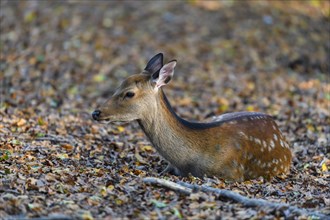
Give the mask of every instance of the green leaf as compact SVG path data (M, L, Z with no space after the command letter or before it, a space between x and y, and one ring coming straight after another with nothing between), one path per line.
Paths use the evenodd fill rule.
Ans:
M37 15L35 11L29 11L29 12L25 14L24 19L25 22L30 23L32 22L36 19Z
M29 209L32 210L35 208L35 204L29 203L28 206Z
M38 55L37 57L37 61L40 62L44 62L45 59L43 55Z
M151 200L152 203L158 208L163 208L167 207L167 204L160 201L155 200Z
M325 93L325 98L328 100L330 100L330 93Z
M78 87L76 86L74 86L70 88L68 92L68 93L72 95L76 95L78 92Z
M75 201L71 200L64 200L63 199L62 204L66 205L71 204L75 204Z
M182 219L182 215L181 214L177 208L173 208L172 210L173 210L175 216L179 218L180 219Z
M39 117L37 121L38 125L40 125L41 126L45 124L44 120L40 117Z
M61 160L69 158L68 154L64 153L58 153L57 156L57 158L61 159Z
M15 145L20 145L22 143L18 140L14 139L10 142Z
M98 74L93 77L93 81L96 82L103 82L106 78L106 76L100 73L101 74Z
M45 133L37 133L37 137L45 137Z
M11 154L12 153L8 150L6 150L2 151L1 149L0 154L0 161L3 161L8 160Z

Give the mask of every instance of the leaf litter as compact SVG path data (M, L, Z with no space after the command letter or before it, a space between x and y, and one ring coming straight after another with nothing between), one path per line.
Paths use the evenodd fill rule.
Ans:
M140 178L158 175L166 166L136 123L121 125L104 125L93 122L90 113L110 96L121 80L143 68L148 58L159 52L164 52L166 59L179 59L174 81L164 90L178 114L190 120L208 120L215 115L236 111L261 111L273 115L290 142L294 158L290 174L284 178L278 177L269 182L262 179L253 180L242 183L231 183L215 178L198 179L193 177L183 178L167 174L161 177L175 182L180 181L232 190L245 196L286 203L302 208L317 210L329 215L330 180L329 171L330 162L329 73L329 1L301 1L242 2L238 1L197 1L167 2L163 1L145 2L71 2L65 3L41 1L1 1L0 108L0 218L65 217L80 219L120 218L161 219L207 219L214 217L247 219L252 218L308 218L287 211L245 207L219 198L214 194L199 192L184 196L163 188L143 184Z

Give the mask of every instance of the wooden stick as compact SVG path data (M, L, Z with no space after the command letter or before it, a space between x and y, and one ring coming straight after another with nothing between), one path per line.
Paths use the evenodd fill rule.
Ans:
M266 207L285 211L286 215L293 214L304 215L321 219L330 219L330 216L317 211L309 211L305 209L299 208L286 203L282 203L272 202L262 199L249 198L241 195L232 191L223 189L219 189L203 185L202 186L194 184L190 184L182 181L175 183L171 181L152 177L143 178L143 182L153 184L157 184L187 195L191 194L192 192L201 191L207 193L213 193L218 194L220 198L227 199L242 204L246 207Z
M188 195L192 193L192 189L189 188L178 184L168 180L156 178L150 177L145 177L147 178L143 178L143 182L146 183L157 185L161 185L162 186L170 189L177 192Z

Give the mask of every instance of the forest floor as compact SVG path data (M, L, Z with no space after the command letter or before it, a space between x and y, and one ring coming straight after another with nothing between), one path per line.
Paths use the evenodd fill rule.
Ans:
M303 215L283 209L259 207L248 207L220 197L216 193L195 192L187 196L166 188L144 183L142 178L153 177L231 190L249 198L260 198L272 202L286 203L299 208L330 215L330 121L329 104L330 100L329 63L330 58L329 25L330 18L329 1L174 1L118 1L104 2L70 1L66 3L57 1L2 1L0 9L1 38L0 46L0 219L48 218L99 219L215 219L239 219L308 218L308 214ZM150 57L163 51L166 61L178 59L175 77L164 90L177 113L185 119L203 121L214 115L237 111L259 111L272 115L287 138L294 156L290 174L285 178L277 178L267 181L261 178L241 183L232 183L215 178L178 177L168 174L158 175L167 166L135 122L119 126L114 124L99 124L91 119L91 112L108 98L123 79L142 70Z

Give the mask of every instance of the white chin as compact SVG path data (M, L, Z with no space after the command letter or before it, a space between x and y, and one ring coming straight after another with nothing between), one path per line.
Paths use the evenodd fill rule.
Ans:
M119 125L123 125L129 123L129 121L115 121L111 123L114 123L112 124Z
M102 120L100 121L98 122L102 124L108 124L112 122L109 120Z
M129 123L129 121L112 121L108 119L104 120L100 120L99 123L104 124L111 124L109 123L117 125L120 126L118 125L123 125Z

